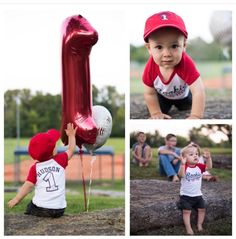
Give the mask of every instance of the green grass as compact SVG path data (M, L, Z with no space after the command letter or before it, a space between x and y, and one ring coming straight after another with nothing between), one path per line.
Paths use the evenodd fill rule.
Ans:
M157 155L156 150L153 149L153 157L148 167L140 167L131 162L130 167L130 179L152 179L167 180L167 177L159 175L159 163L157 160ZM219 176L220 181L231 181L232 179L232 170L226 169L225 169L214 168L209 171L215 176ZM227 148L223 149L219 149L211 148L210 151L213 155L216 154L231 154L233 150Z
M83 191L82 187L81 182L66 182L66 189L68 189L71 191L66 193L67 206L65 214L75 214L79 213L84 212L84 202ZM112 208L124 207L125 201L125 197L111 197L105 196L91 195L90 202L89 211L94 211ZM10 210L7 206L7 202L17 194L14 192L4 192L4 203L5 213L18 214L22 214L25 210L27 205L31 200L33 196L33 192L27 195L17 206ZM109 181L102 181L98 182L96 181L92 183L92 190L98 190L98 189L106 191L107 190L120 191L124 191L124 180L116 180L113 186ZM5 187L9 187L14 184L9 183L5 183ZM88 192L88 185L87 187L87 194Z
M5 138L4 141L4 162L5 164L9 164L14 162L14 151L16 147L17 143L17 140L14 138ZM115 154L124 154L125 144L124 146L125 141L124 138L109 138L106 143L105 146L109 146L113 147ZM29 140L29 138L21 138L19 142L19 146L28 146ZM29 156L25 155L19 158L23 159L29 159Z
M124 154L125 150L125 139L123 138L109 138L106 143L105 146L110 146L114 148L115 154Z
M126 190L125 189L124 180L115 180L113 185L111 180L93 180L92 183L92 190L98 189L99 190L120 191L119 192ZM71 190L80 190L82 193L82 188L78 187L78 185L81 185L81 182L75 181L67 181L66 184L66 188L68 188ZM88 181L87 183L87 189L88 187Z
M203 79L211 79L221 77L223 73L222 74L222 69L226 67L231 67L232 65L230 61L221 61L223 62L217 61L219 62L196 62L196 65L198 70L201 74Z
M14 151L17 145L17 141L16 138L8 138L4 139L4 162L5 164L9 164L14 162ZM29 139L27 138L21 138L19 142L19 146L28 146ZM22 158L26 159L29 159L29 156L25 156Z
M90 204L89 211L102 210L112 208L124 207L124 198L112 198L104 196L91 196L90 199ZM84 212L84 201L83 194L76 195L68 194L67 192L66 197L67 203L66 214L75 214L79 213ZM7 202L15 196L15 193L5 193L4 200L5 213L18 214L23 214L25 210L27 205L31 200L33 196L33 193L31 193L24 198L24 200L19 204L12 209L7 208Z
M197 68L201 75L203 80L205 79L209 80L210 79L218 78L222 76L222 69L225 67L229 67L232 65L230 61L227 61L223 62L196 62L196 64ZM142 75L143 70L144 68L144 64L141 64L134 68L134 67L130 69L131 74L130 85L130 91L131 95L134 94L143 94ZM224 94L224 96L228 96L228 92L227 91L220 94ZM216 91L218 92L217 94L220 92Z
M208 150L212 153L211 154L215 155L213 154L223 154L232 155L232 148L211 148Z

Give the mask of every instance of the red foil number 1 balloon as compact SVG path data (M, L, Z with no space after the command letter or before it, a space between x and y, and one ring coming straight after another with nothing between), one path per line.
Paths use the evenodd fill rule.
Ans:
M62 32L63 36L62 45L62 87L63 85L62 94L62 110L61 137L64 144L68 144L68 140L65 131L67 124L71 122L78 127L76 134L76 143L80 148L82 144L95 144L97 133L97 128L92 116L92 98L89 62L89 57L92 47L98 40L98 32L91 26L87 20L80 15L67 18L64 22Z

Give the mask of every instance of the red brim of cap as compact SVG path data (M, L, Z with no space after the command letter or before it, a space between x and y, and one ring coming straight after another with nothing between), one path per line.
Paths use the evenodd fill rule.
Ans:
M183 30L183 29L175 25L171 24L163 24L165 25L160 25L157 27L152 29L145 34L144 37L145 42L147 42L147 39L150 34L159 29L166 27L172 27L178 29L186 38L188 37L188 33L184 31Z

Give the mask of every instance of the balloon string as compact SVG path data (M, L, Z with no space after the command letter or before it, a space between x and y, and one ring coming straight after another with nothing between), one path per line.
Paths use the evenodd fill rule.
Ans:
M92 158L90 162L90 174L89 189L88 196L87 207L87 211L88 213L90 202L91 191L92 179L93 169L93 165L96 160L96 156L92 154L91 153Z
M79 153L81 162L82 176L83 189L84 195L84 206L86 212L87 210L87 199L86 186L84 174L83 159L82 155L83 153L83 152L80 148Z

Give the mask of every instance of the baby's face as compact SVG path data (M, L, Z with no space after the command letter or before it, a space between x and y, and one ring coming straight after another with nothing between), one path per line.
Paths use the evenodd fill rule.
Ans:
M186 157L187 163L190 164L197 164L199 161L199 153L197 148L195 147L189 147L189 148L185 154L184 157Z
M185 50L185 39L183 35L177 30L174 28L162 28L151 34L149 38L149 43L147 43L147 47L150 54L153 58L155 62L160 68L169 69L173 69L181 60L183 51Z

